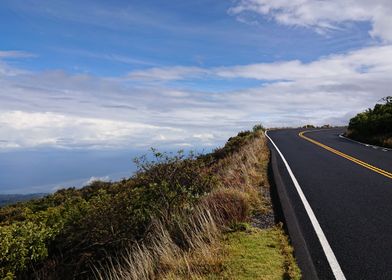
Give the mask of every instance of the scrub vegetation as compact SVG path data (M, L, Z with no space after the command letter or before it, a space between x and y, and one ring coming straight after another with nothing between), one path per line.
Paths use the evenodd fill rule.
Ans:
M185 154L181 151L175 154L165 154L152 149L153 159L144 156L136 160L138 171L133 177L117 182L95 182L81 189L70 188L58 191L43 198L0 208L0 279L7 279L256 279L300 279L300 273L295 263L290 245L281 228L274 224L267 173L269 154L262 126L255 126L252 131L244 131L229 139L225 146L205 155Z
M383 104L376 104L373 109L369 109L364 112L358 114L353 118L350 121L346 135L351 138L359 141L368 143L370 144L383 146L392 148L392 96L389 96L382 99Z

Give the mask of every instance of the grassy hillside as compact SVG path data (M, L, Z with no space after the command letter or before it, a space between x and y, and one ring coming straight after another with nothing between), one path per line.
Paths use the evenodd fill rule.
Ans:
M0 278L7 279L228 279L251 279L255 275L259 275L259 279L300 279L300 273L293 258L291 249L280 227L274 224L267 175L269 155L262 127L257 126L251 131L245 131L229 139L225 146L205 155L166 154L153 150L154 160L147 160L147 156L137 159L138 171L132 178L113 183L95 182L81 189L65 189L40 199L0 208Z
M347 136L356 140L364 142L371 144L383 146L392 148L392 97L387 97L383 99L384 104L376 104L373 109L368 109L367 111L360 113L351 119L348 127Z

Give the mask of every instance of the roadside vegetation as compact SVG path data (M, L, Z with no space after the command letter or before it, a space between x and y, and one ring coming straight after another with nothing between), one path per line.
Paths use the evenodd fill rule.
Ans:
M0 279L185 279L300 279L300 272L295 262L290 245L281 227L275 224L269 193L267 170L269 154L262 126L255 126L252 131L244 131L229 139L225 146L205 155L185 154L181 151L176 154L165 154L152 149L153 159L144 156L136 160L138 171L133 177L117 182L95 182L81 189L64 189L43 198L0 208Z
M358 114L353 118L350 121L346 135L349 137L358 141L365 142L370 144L388 147L392 148L392 96L389 96L382 99L383 103L381 104L376 104L373 109L369 109L364 112Z

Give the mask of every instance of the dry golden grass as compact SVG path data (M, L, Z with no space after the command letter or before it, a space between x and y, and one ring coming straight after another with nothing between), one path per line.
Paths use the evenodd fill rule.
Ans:
M181 229L182 235L188 245L186 249L182 248L176 244L166 227L161 222L156 222L154 231L148 245L142 244L136 244L129 249L121 258L120 264L115 264L111 262L106 266L102 268L96 268L96 278L103 280L120 280L175 279L195 279L209 271L215 271L221 264L218 242L219 230L208 209L199 208L196 212Z
M269 200L265 198L264 194L269 191L269 187L267 171L269 158L269 151L264 134L259 133L258 137L255 138L237 152L219 161L214 170L218 176L221 188L230 188L238 190L247 195L248 194L251 211L256 211L258 210L264 212L271 211L271 204Z
M239 190L231 188L219 188L211 193L203 199L202 204L206 206L212 212L213 216L218 218L222 226L228 226L233 223L237 223L246 221L249 217L250 209L250 202L251 200L250 195Z

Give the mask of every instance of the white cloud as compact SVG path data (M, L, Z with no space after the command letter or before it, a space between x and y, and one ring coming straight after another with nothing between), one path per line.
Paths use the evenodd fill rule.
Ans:
M155 80L164 81L184 79L184 78L191 77L200 76L204 74L208 74L208 70L197 67L193 67L173 66L175 67L154 68L150 68L146 70L134 71L128 74L128 78L136 80L150 80L154 81Z
M228 137L241 130L246 129L260 122L267 126L295 126L307 123L320 124L328 123L342 125L357 112L371 106L382 97L390 95L392 68L392 46L377 46L349 52L345 54L327 56L308 63L294 60L227 67L205 68L183 67L146 69L147 74L140 71L134 77L155 77L141 80L135 83L127 77L104 78L83 74L69 74L63 71L27 72L4 63L0 65L0 74L5 69L15 75L0 75L0 149L35 147L92 148L165 147L221 145ZM220 78L223 82L240 78L260 80L260 86L229 91L205 91L195 89L192 82L192 90L165 82L173 80Z
M89 178L90 179L86 181L83 185L89 185L95 182L100 181L106 182L110 181L110 177L109 176L97 177L93 176Z
M194 134L193 137L201 140L208 141L209 141L215 138L213 134L211 133L204 133L202 134Z
M9 51L0 51L0 59L9 58L20 58L35 57L35 55L27 52L21 51L11 50Z
M392 22L389 17L392 13L392 2L388 0L330 0L326 1L320 0L239 0L229 11L229 13L238 16L241 21L250 13L254 13L271 18L281 24L288 25L293 25L313 28L319 32L324 32L329 29L335 29L340 27L342 23L353 21L359 22L364 21L372 22L371 36L380 38L386 41L392 41Z
M144 77L153 80L165 81L170 80L181 80L198 78L198 79L215 77L222 78L242 78L273 81L278 80L320 79L318 78L329 79L336 78L341 79L367 73L376 73L380 74L384 72L390 73L392 69L392 45L378 46L366 48L338 55L330 55L308 63L303 63L298 60L274 62L270 63L261 63L227 67L219 67L208 69L189 67L179 67L181 66L158 68L153 68L131 72L128 77L136 79L140 77ZM204 73L206 76L198 76L194 74Z
M106 119L79 117L49 112L41 113L37 113L18 111L0 111L0 134L7 140L3 140L6 147L31 147L44 146L67 147L115 147L144 146L153 144L150 139L159 134L170 134L174 139L178 138L183 139L182 131L179 129L164 127L158 127L142 123L119 121L115 121ZM159 139L158 136L153 139Z
M218 68L214 70L215 75L222 77L234 78L232 77L250 78L262 80L290 80L313 79L343 79L361 75L365 73L374 73L378 74L387 73L391 73L392 69L392 46L384 46L380 47L371 47L347 53L343 55L331 55L309 63L303 63L297 60L293 61L266 63L232 67Z

